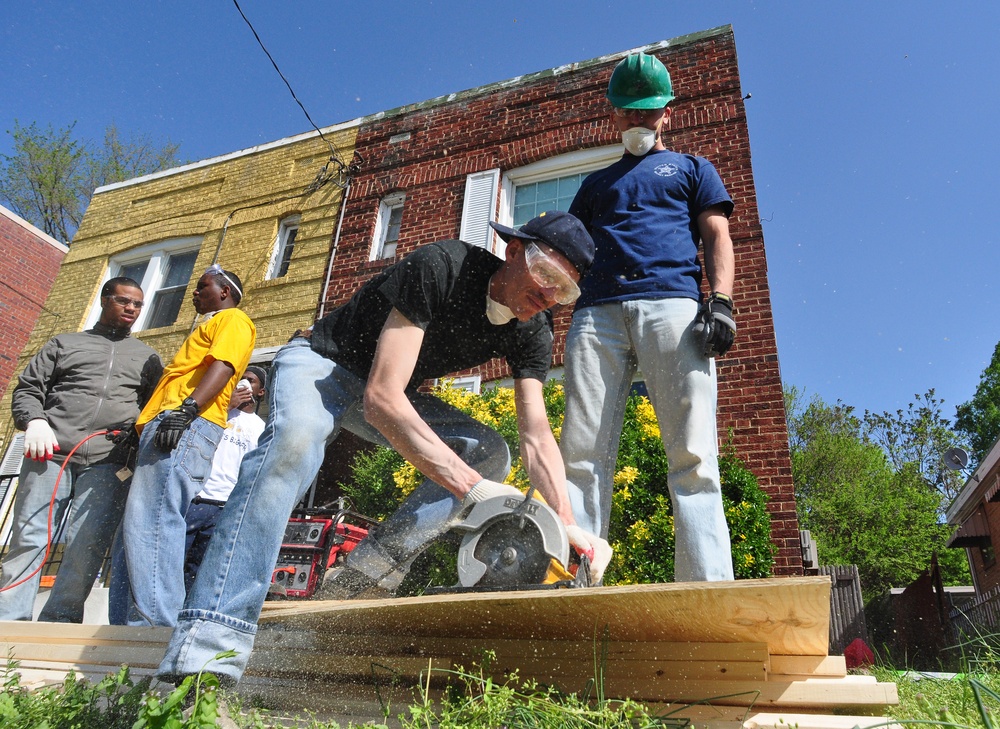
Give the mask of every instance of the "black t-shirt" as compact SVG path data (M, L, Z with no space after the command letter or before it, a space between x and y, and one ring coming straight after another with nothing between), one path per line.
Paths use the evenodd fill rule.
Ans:
M495 357L505 357L515 379L532 378L544 381L551 363L553 332L551 313L546 311L525 322L514 320L499 326L490 323L486 315L486 296L490 277L502 266L502 261L484 249L458 240L448 240L429 244L419 248L363 285L349 301L317 322L313 327L312 349L323 356L329 357L360 377L368 377L381 331L392 308L396 308L411 322L425 331L420 353L408 387L417 387L426 379L439 377L481 364Z

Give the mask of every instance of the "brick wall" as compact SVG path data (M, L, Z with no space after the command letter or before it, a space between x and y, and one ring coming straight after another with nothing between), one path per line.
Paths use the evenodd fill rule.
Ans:
M207 160L138 181L103 188L94 195L45 305L51 316L40 319L13 370L19 372L44 343L55 334L83 329L113 256L175 238L195 238L201 242L191 281L196 281L212 261L228 218L229 223L219 256L221 266L238 274L244 283L245 294L241 307L257 325L257 349L284 344L296 328L307 326L313 321L340 207L342 190L331 182L311 194L300 197L330 156L329 146L314 135L305 135L212 160ZM176 324L140 332L135 335L157 350L166 363L170 361L189 332L194 316L189 287ZM281 219L296 214L301 218L298 237L287 275L279 279L264 280ZM355 129L351 125L325 134L346 160L352 158ZM13 432L8 395L0 403L0 435L6 444Z
M372 120L363 120L356 145L366 163L357 177L347 204L333 277L325 295L327 306L344 301L386 262L368 263L379 200L392 191L406 193L397 257L432 240L458 237L467 175L498 167L502 173L564 153L620 143L620 136L611 124L604 94L611 71L621 54L533 75L391 112ZM770 497L773 540L778 549L775 574L801 574L801 558L782 392L769 291L764 243L756 203L746 116L742 100L735 43L731 29L725 27L651 47L671 71L677 97L665 143L671 148L708 157L716 164L737 206L730 225L736 251L738 343L719 363L719 432L732 434L737 453L747 462ZM568 311L557 314L557 340L554 365L561 366ZM510 376L503 363L492 362L476 370L485 381ZM389 141L405 133L410 137L402 141Z
M44 304L67 250L65 246L28 223L5 208L0 207L0 320L0 398L5 393L12 378L17 374L18 358L37 322L40 328L50 330L58 325L58 317L45 311Z

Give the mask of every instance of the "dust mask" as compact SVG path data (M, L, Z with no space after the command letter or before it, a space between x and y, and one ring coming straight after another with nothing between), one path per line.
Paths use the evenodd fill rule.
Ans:
M488 320L494 325L500 326L505 324L515 318L515 316L511 309L493 299L487 293L486 304L486 312Z
M631 154L638 157L646 155L654 146L656 142L656 131L643 127L634 127L622 132L622 139L625 149Z

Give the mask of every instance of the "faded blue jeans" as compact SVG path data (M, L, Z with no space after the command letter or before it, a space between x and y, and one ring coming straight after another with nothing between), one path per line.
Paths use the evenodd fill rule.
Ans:
M52 518L53 539L66 515L64 554L57 578L39 617L41 621L82 623L84 614L84 604L91 591L105 555L124 511L129 482L120 480L115 473L123 466L114 464L83 466L69 463L59 483ZM18 582L38 567L46 551L49 506L62 461L38 462L26 459L21 468L13 513L12 539L2 566L2 587ZM22 584L0 593L0 620L31 620L41 572Z
M668 486L673 508L675 532L675 581L732 580L733 574L730 537L721 495L716 417L716 377L714 360L702 355L700 333L694 328L699 305L692 299L679 298L618 302L583 308L574 313L566 344L565 365L566 409L560 444L566 466L569 495L578 526L607 538L617 454L628 393L637 370L641 372L657 418L669 466Z
M110 599L113 611L123 602L118 590L129 589L131 593L127 620L129 625L174 626L185 598L184 569L187 509L210 472L213 455L225 429L201 417L196 418L183 433L175 448L165 453L153 445L153 436L166 411L146 424L142 430L136 468L126 507L122 530L128 582L113 578Z
M363 419L362 402L366 382L333 361L312 351L308 339L295 339L278 351L273 363L268 391L270 413L257 448L244 456L237 483L221 515L158 672L165 678L197 673L219 652L234 649L237 656L210 663L207 669L230 681L238 681L246 666L289 516L319 472L327 445L344 428L372 442L388 445L384 438ZM354 549L346 563L389 589L397 587L413 559L454 523L460 512L460 501L443 487L425 479L394 513ZM485 478L502 481L510 469L510 453L502 436L434 396L410 392L410 401L423 419L459 456Z

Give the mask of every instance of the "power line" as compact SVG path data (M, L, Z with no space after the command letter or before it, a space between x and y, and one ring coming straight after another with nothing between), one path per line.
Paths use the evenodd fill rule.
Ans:
M338 181L338 186L344 187L343 177L351 171L348 164L344 161L336 148L323 134L319 127L313 120L305 106L298 98L290 84L269 52L252 24L243 11L239 4L238 0L233 0L235 6L274 68L288 89L293 99L301 109L309 122L329 148L331 153L331 159L336 162L339 168ZM333 178L327 172L326 165L309 188L317 189Z

